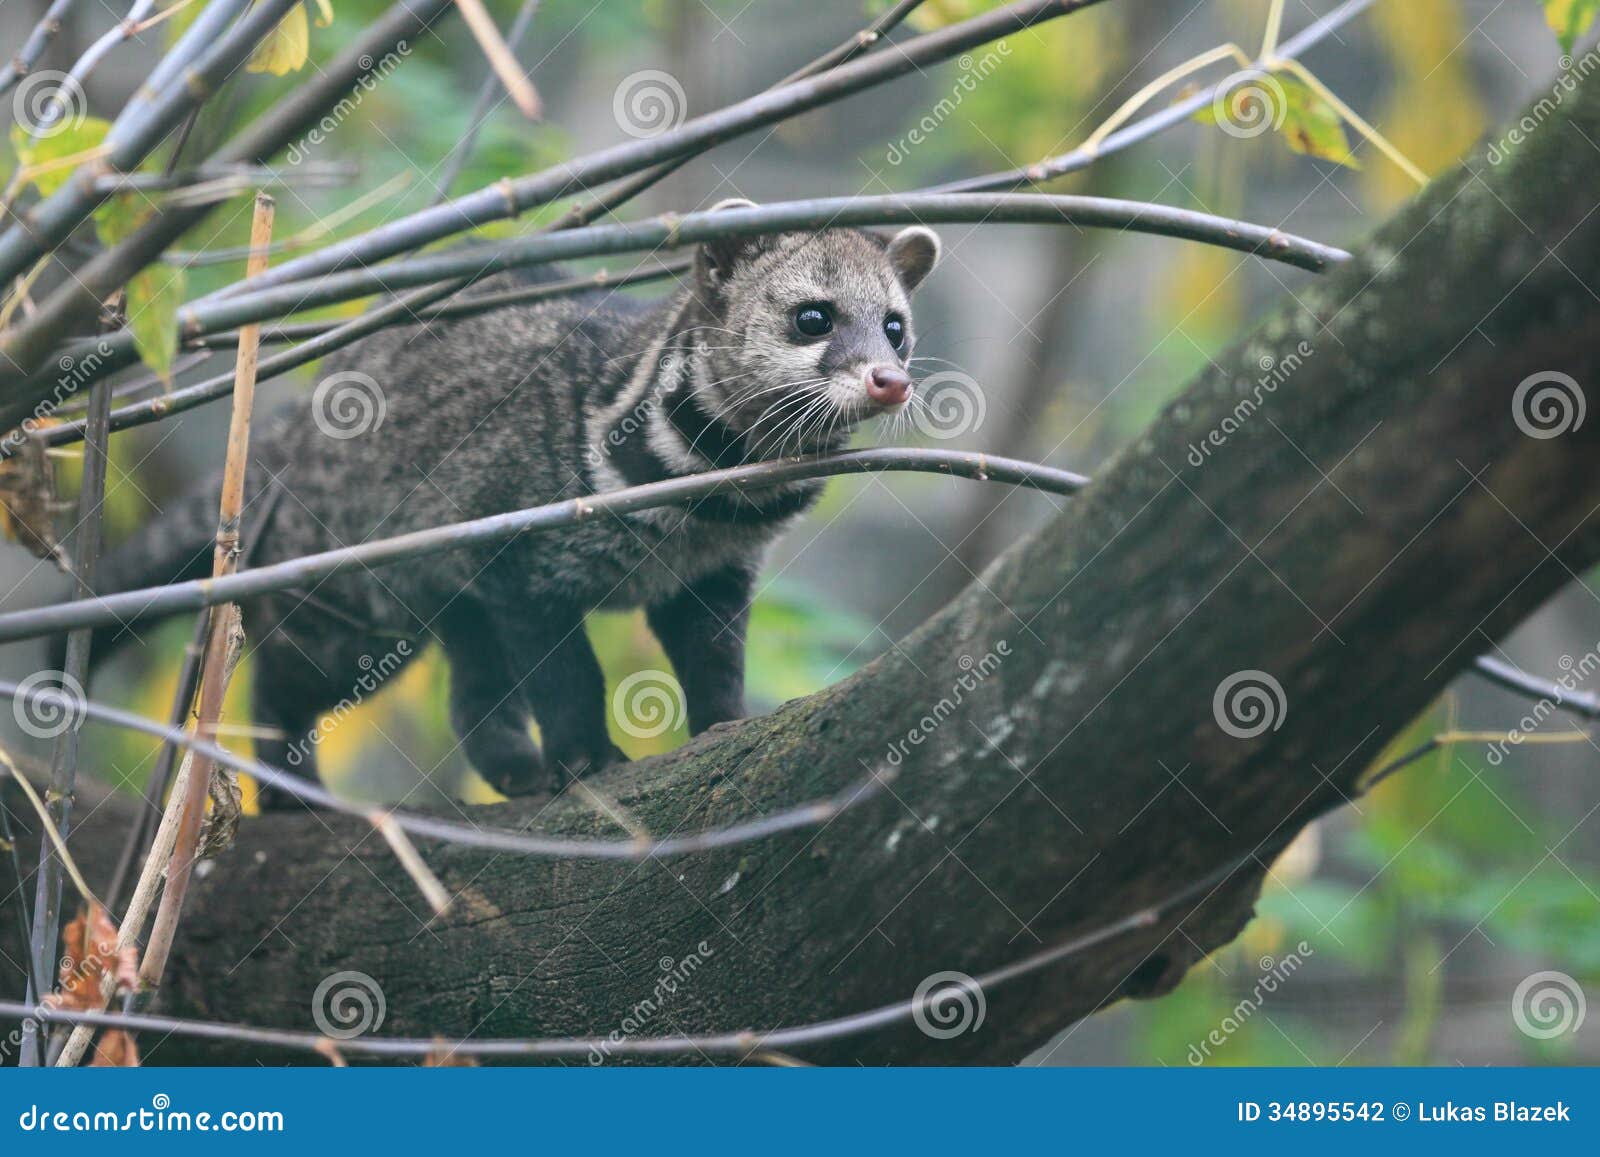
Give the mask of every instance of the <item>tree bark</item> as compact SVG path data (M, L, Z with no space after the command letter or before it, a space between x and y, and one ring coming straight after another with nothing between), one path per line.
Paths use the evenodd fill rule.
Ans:
M466 1037L608 1034L651 994L664 962L701 954L701 966L633 1034L771 1027L806 1022L903 999L935 971L981 972L1125 915L1252 851L1254 858L1202 902L987 995L980 1029L936 1040L909 1025L804 1051L812 1062L1015 1062L1068 1024L1121 997L1159 994L1248 921L1265 866L1308 820L1352 792L1361 769L1472 657L1600 555L1600 421L1537 439L1516 421L1519 383L1542 371L1600 383L1600 227L1600 87L1587 86L1498 168L1480 162L1435 183L1332 276L1288 282L1296 301L1201 375L1051 526L1013 548L942 612L850 679L763 717L719 728L672 754L609 771L596 782L657 834L716 825L842 790L870 768L900 765L891 790L816 829L673 862L549 862L425 844L424 857L459 899L452 914L434 922L379 837L360 822L329 816L267 816L242 825L237 845L194 885L160 1007L173 1013L308 1029L316 983L340 969L369 973L386 995L385 1033ZM471 809L484 823L615 838L618 830L573 796ZM1242 670L1267 672L1285 692L1273 726L1241 739L1220 727L1213 696ZM146 1045L150 1062L279 1060L256 1049L205 1047L175 1037ZM121 817L98 808L72 841L89 866L113 858ZM1291 367L1250 413L1266 361ZM894 574L888 560L859 559L881 576Z

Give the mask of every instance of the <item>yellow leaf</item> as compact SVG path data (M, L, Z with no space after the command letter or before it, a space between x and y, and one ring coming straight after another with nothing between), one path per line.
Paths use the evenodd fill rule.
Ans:
M1543 0L1547 21L1557 36L1564 53L1571 54L1578 39L1585 35L1600 13L1600 0Z
M316 22L316 27L323 28L331 25L334 15L331 0L314 0L318 10L318 16Z
M303 68L309 58L309 25L304 6L297 4L284 17L271 33L257 47L247 64L246 71L254 73L268 73L280 77Z
M126 302L128 325L133 335L135 346L144 364L170 384L178 346L177 313L183 301L186 283L186 270L154 264L143 270L128 283Z
M1279 73L1249 79L1218 95L1211 105L1202 107L1193 114L1195 120L1218 125L1231 136L1248 139L1274 129L1293 151L1357 169L1361 166L1350 150L1343 122L1337 111L1307 85L1293 76Z
M86 117L79 121L74 120L60 131L31 139L21 124L13 124L11 131L11 143L24 169L40 169L31 179L42 197L48 197L65 185L79 164L102 145L111 124L100 118Z

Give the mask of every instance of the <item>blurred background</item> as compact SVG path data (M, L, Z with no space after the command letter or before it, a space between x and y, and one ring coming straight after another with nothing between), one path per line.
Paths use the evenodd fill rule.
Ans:
M1600 991L1600 784L1593 742L1515 747L1495 766L1484 742L1451 744L1306 833L1275 868L1254 924L1162 1001L1124 1005L1080 1024L1034 1058L1044 1064L1461 1064L1600 1062L1600 1027L1543 1038L1519 1028L1510 1005L1523 978L1548 968ZM944 227L946 258L916 299L921 373L954 370L978 383L970 420L948 441L910 430L903 441L994 451L1094 474L1207 362L1313 276L1193 244L1111 233L1012 225ZM717 148L645 195L625 215L698 208L733 195L758 199L899 191L1030 163L1075 147L1145 83L1220 43L1258 50L1270 0L1117 0L1008 39L1008 54L969 86L957 61ZM752 706L763 709L841 679L941 606L1010 543L1051 517L1060 499L945 479L898 475L842 479L774 552L754 614L750 668ZM452 194L628 138L616 112L620 85L645 69L667 73L691 116L757 91L847 37L886 5L858 0L545 0L518 55L542 93L546 120L531 125L506 103L491 113ZM1561 50L1537 0L1383 0L1306 55L1304 62L1426 174L1490 140L1556 76ZM1350 164L1303 155L1271 132L1247 140L1192 120L1051 187L1237 215L1339 245L1356 243L1416 190L1416 182L1357 133L1347 134ZM282 191L276 236L316 241L360 231L422 207L441 193L446 157L463 137L486 66L462 23L445 19L307 157L359 166L349 186ZM333 787L364 799L495 799L453 749L441 658L429 654L327 735L318 755ZM214 405L115 437L108 529L118 539L219 463L228 409ZM1587 575L1502 645L1526 669L1552 678L1600 640L1600 605ZM94 695L165 718L189 622L172 621L101 672ZM1465 680L1393 746L1399 752L1447 729L1506 730L1525 713L1523 702ZM638 615L602 615L591 626L611 683L664 662ZM118 109L164 46L176 19L109 58L87 87L91 112ZM155 762L152 743L90 727L83 765L94 774L137 791ZM0 546L0 588L7 611L61 598L65 580L15 545ZM63 69L123 14L118 1L79 5L41 67ZM385 6L377 0L335 0L332 26L310 28L310 70ZM297 82L295 74L236 77L225 99L236 124ZM220 210L183 248L216 252L247 243L248 201ZM8 54L43 12L46 0L2 0L0 42ZM991 7L980 0L932 0L901 35ZM238 260L191 267L191 298L241 276ZM259 409L317 382L314 368L262 386ZM1333 0L1288 0L1285 36L1335 7ZM43 650L20 644L0 651L6 679L37 669ZM247 671L233 686L233 743L248 748ZM633 756L681 743L675 734L615 738ZM43 753L3 712L4 742ZM509 27L520 4L489 0L499 26ZM74 491L77 460L58 461L64 492ZM180 383L218 369L184 359ZM1216 82L1234 67L1218 63L1193 79ZM1152 112L1182 92L1181 83L1153 99ZM522 233L542 216L490 230Z

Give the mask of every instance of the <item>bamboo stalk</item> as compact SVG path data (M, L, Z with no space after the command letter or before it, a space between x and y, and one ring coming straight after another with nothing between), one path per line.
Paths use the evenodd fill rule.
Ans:
M456 5L492 69L500 80L512 100L527 119L536 121L541 115L541 103L537 92L522 70L515 56L501 35L492 18L480 0L455 0Z
M138 976L141 990L157 990L165 968L192 873L214 762L202 749L196 749L188 781L184 786L182 811L167 872L167 880ZM213 579L225 578L236 571L259 349L259 327L241 332L213 564ZM208 742L214 740L226 689L226 661L233 611L212 614L203 669L197 734ZM253 218L248 276L261 276L268 262L275 205L270 195L257 193Z

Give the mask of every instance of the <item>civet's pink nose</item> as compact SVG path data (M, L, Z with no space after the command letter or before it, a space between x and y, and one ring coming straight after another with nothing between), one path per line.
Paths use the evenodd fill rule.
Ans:
M912 383L909 375L899 368L888 366L875 366L866 374L866 387L869 397L879 405L892 406L902 404L911 394Z

